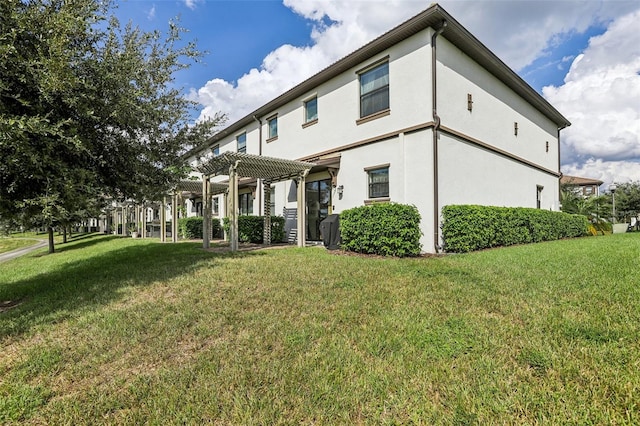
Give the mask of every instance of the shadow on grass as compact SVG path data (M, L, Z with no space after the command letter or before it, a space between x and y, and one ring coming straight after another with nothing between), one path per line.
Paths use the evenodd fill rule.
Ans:
M11 309L0 310L0 339L10 336L16 337L38 326L57 322L75 316L74 312L103 306L121 298L125 287L143 287L155 282L167 281L182 275L190 274L206 262L206 267L215 267L217 263L231 257L246 257L265 254L257 251L234 253L213 253L202 250L200 243L163 244L153 241L132 241L113 236L95 235L76 243L71 242L54 255L35 255L31 261L36 265L45 256L60 256L54 266L45 272L38 272L34 265L34 272L27 278L4 284L0 283L0 301L11 302Z

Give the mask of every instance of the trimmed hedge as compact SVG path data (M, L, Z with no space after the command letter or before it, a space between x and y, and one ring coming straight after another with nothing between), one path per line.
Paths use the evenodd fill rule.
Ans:
M178 223L179 235L185 239L203 239L203 217L188 217L186 218L179 218ZM220 220L215 218L213 218L211 222L212 230L212 237L219 237L221 229Z
M370 254L387 255L401 257L419 255L421 251L420 238L422 234L420 228L421 217L416 207L402 204L390 203L376 203L371 205L353 208L343 211L340 215L340 225L341 247L344 250Z
M494 247L530 243L567 238L579 237L588 235L588 228L589 222L585 216L550 211L532 208L516 208L470 205L450 205L443 208L442 213L443 217L442 230L445 252L466 252Z
M264 216L238 216L238 240L241 242L247 242L259 244L263 244L264 222ZM285 229L284 231L285 219L281 216L271 216L271 243L283 242L285 237ZM223 226L226 233L230 233L230 221L228 217L225 217Z

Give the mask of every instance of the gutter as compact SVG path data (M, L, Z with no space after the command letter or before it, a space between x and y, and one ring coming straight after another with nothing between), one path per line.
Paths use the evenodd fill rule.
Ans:
M437 76L436 71L437 61L436 52L437 54L436 39L444 30L447 26L447 21L442 21L440 28L433 33L431 40L431 61L432 83L432 114L434 125L432 130L433 140L433 227L434 249L437 254L443 249L439 244L439 217L440 213L439 204L439 190L438 151L438 133L441 122L437 112Z
M560 131L567 127L571 125L571 124L567 122L567 123L562 125L557 128L557 133L558 155L558 171L560 175L559 178L559 182L561 178L562 178L563 174L561 171L561 157L560 152L561 148L560 135ZM559 209L561 209L562 203L562 191L560 183L558 186L558 205Z

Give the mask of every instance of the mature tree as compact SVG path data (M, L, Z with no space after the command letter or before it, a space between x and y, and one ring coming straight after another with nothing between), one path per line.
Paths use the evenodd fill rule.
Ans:
M106 195L119 199L152 199L170 188L186 171L180 154L193 145L201 143L224 118L220 116L208 122L190 124L190 115L195 104L185 98L174 84L174 74L202 57L193 42L181 42L183 30L172 21L165 37L159 32L143 32L131 25L122 27L115 17L109 16L112 0L0 0L0 216L7 219L20 217L29 222L37 221L49 229L51 253L53 226L66 223L85 206Z
M637 217L640 213L640 181L634 181L636 182L631 182L616 184L615 196L616 214L616 220L628 222L631 217Z
M577 191L575 186L569 185L561 185L561 210L566 213L585 215L593 222L599 222L611 217L612 210L611 201L611 197L606 195L584 197L581 192Z

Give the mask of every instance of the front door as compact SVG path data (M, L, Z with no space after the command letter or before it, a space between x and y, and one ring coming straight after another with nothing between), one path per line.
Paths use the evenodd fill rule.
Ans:
M317 241L321 240L319 223L328 216L331 203L331 179L306 182L306 199L307 221L307 227L306 238L310 241Z

